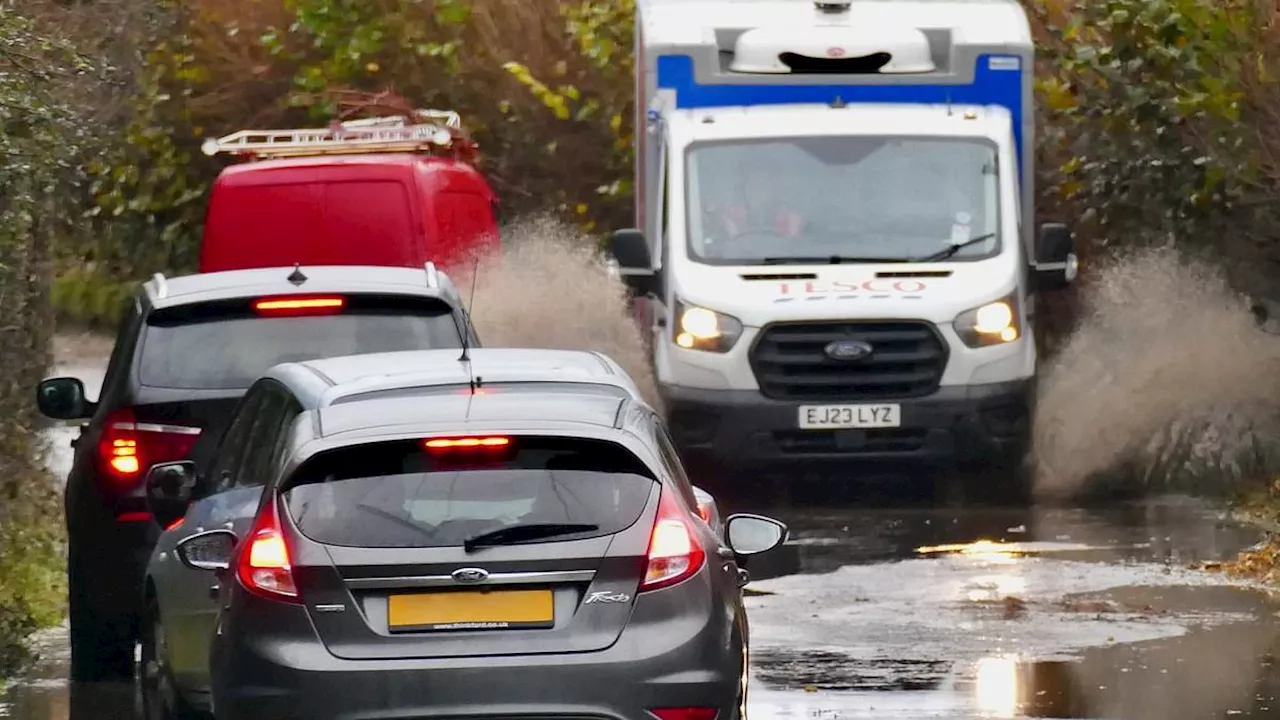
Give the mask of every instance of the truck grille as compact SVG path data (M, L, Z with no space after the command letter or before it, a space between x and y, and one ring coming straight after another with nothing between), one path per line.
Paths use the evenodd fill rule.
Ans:
M947 360L947 348L933 326L923 321L839 321L777 324L765 327L750 352L750 362L764 396L780 400L854 400L900 398L926 395L937 389ZM868 359L851 362L832 360L823 351L829 343L840 340L862 340L875 349Z

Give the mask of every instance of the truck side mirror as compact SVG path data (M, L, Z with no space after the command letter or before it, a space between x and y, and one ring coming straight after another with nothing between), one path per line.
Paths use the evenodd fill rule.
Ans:
M1075 280L1078 272L1078 260L1074 250L1074 241L1070 230L1064 223L1046 222L1040 226L1036 246L1036 256L1034 278L1035 290L1055 290L1065 287Z
M621 229L613 232L609 239L608 252L618 264L620 273L625 283L634 291L640 294L646 294L654 290L655 276L649 247L643 232L637 229Z
M646 270L652 271L652 261L648 244L642 231L635 229L621 229L613 232L610 237L609 244L609 252L617 261L624 274L628 271Z

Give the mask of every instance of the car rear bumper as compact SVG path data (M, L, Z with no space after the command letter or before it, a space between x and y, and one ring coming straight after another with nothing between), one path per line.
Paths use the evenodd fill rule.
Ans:
M654 720L645 710L664 707L718 707L720 720L737 720L745 663L740 642L726 642L722 627L690 636L653 632L653 625L627 629L613 646L600 652L405 660L349 660L336 657L319 641L304 608L239 597L243 611L232 606L237 626L227 624L215 642L211 665L215 668L213 704L217 720L366 720L483 717L546 719Z
M928 464L1017 464L1029 446L1034 397L1034 379L968 386L945 386L925 397L886 401L901 405L901 427L880 429L806 431L799 428L799 407L824 403L770 400L757 391L727 391L694 389L664 384L661 390L674 440L684 458L708 460L719 467L736 468L766 464L810 464L889 461ZM874 400L846 404L875 404Z
M150 518L123 522L119 521L111 508L100 507L88 512L68 514L68 569L74 591L81 592L85 602L99 622L132 622L141 609L145 571L159 531Z

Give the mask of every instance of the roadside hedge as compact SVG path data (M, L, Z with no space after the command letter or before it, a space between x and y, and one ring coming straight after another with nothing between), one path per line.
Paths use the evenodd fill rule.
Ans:
M44 467L41 425L34 407L34 387L48 368L53 315L49 299L53 248L64 241L86 243L78 223L77 202L87 120L78 109L93 100L84 90L94 85L95 66L68 43L20 12L17 0L0 0L0 367L5 368L0 384L0 678L12 673L28 659L25 641L29 633L63 618L64 591L62 524L57 489Z

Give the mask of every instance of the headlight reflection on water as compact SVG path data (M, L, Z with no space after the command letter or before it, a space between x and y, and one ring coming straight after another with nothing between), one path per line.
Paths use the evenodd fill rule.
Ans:
M988 657L978 661L976 668L975 694L978 710L989 717L1004 718L1013 718L1017 716L1019 704L1019 681L1017 663L1012 657Z

